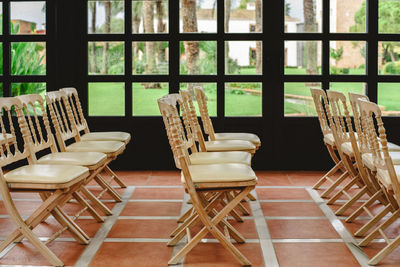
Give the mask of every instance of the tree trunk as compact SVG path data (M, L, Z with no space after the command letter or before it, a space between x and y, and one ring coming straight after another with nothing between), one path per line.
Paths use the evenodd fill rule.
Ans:
M91 46L91 53L90 72L92 73L96 73L96 43L94 42L92 42ZM91 32L94 33L96 32L96 23L97 7L97 3L95 2L90 2L92 15L92 22L91 20L92 25L91 28Z
M231 11L231 2L230 0L226 0L225 2L224 17L224 29L225 33L228 33L229 31L230 13ZM229 42L225 42L224 46L225 50L224 48L225 69L227 70L230 69L229 66Z
M141 3L140 2L133 3L133 5L135 5L132 12L132 30L133 34L135 34L139 33L139 30L141 18L141 6L140 8ZM137 42L133 42L132 53L132 59L133 57L132 66L133 74L138 74L136 71L136 62L138 59L139 47L139 43Z
M390 57L392 62L396 62L395 54L394 53L393 48L392 46L389 50Z
M196 0L182 0L181 5L182 3L181 11L182 9L183 32L198 32L197 18L196 9ZM187 70L188 74L200 74L199 57L200 50L199 47L199 41L186 41L184 42ZM194 95L193 87L197 85L194 83L188 83L188 90Z
M143 19L144 33L154 33L154 3L151 1L142 1L142 15ZM146 59L145 74L154 74L156 71L156 66L155 47L155 43L151 41L147 41L145 44L145 57ZM145 83L145 88L148 89L161 88L160 83Z
M316 74L318 73L317 68L317 49L316 42L311 41L307 41L305 45L306 63L306 70L307 74ZM305 32L315 32L316 30L316 26L314 12L313 0L303 0L304 22Z
M256 74L262 74L262 43L261 41L257 41L256 44ZM256 21L255 32L262 32L262 5L261 0L256 0Z
M387 45L386 45L383 52L382 59L382 65L386 63L386 58L388 51L389 46Z
M109 0L104 3L105 7L105 34L110 33L111 25L111 0L110 2ZM109 48L109 46L108 42L104 42L103 53L102 69L101 72L103 74L107 74L108 72L108 67L107 56Z
M163 21L164 11L162 0L157 0L156 4L157 24L157 33L161 33L164 32L164 25ZM158 42L157 49L157 59L158 63L159 63L163 62L165 58L165 54L163 49L162 46L162 42Z

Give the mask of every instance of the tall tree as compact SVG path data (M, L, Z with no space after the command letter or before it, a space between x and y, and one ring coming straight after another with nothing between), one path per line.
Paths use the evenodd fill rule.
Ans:
M104 2L105 12L105 28L104 32L107 34L108 33L110 33L111 25L111 2L112 1L108 0ZM108 42L104 42L103 53L103 58L102 63L101 74L107 74L108 72L108 67L107 56L109 48L109 44Z
M97 3L95 2L89 2L90 7L92 16L91 21L91 31L92 33L96 33L96 25L97 7ZM90 72L95 73L97 72L96 67L96 43L94 42L92 42L91 46L91 57L90 68Z
M142 6L142 12L144 31L146 33L154 33L154 1L143 1ZM145 42L145 56L146 60L145 73L147 74L151 74L155 73L156 69L155 42ZM146 83L145 86L146 89L153 88L161 88L160 83Z
M229 31L229 27L231 8L231 0L225 0L224 13L224 29L225 33L228 33ZM225 42L224 47L224 53L225 65L225 69L227 69L229 65L229 43L227 42Z
M156 6L157 24L157 32L160 33L164 32L164 25L163 21L164 13L163 1L161 0L157 0L156 2ZM162 42L158 42L157 49L157 59L159 63L164 61L165 54L163 51Z
M306 70L307 74L316 74L318 73L317 68L317 49L316 42L306 42L305 47L306 61ZM314 7L314 1L312 0L303 0L304 25L305 31L306 32L315 32L316 30L315 16Z
M262 43L261 41L257 41L256 44L256 73L258 74L262 74ZM255 31L258 32L262 32L262 5L261 0L256 0L256 22Z
M142 1L133 1L132 4L132 30L133 34L135 34L139 33L139 29L141 20ZM133 73L136 74L136 61L138 61L139 47L139 43L137 42L133 42L132 55L133 60L132 65Z
M182 16L183 24L183 32L198 32L197 18L196 9L196 0L182 0L181 5ZM199 57L200 50L199 47L199 41L185 41L184 43L186 59L187 69L188 74L200 74ZM188 88L192 93L193 91L194 84L189 83Z

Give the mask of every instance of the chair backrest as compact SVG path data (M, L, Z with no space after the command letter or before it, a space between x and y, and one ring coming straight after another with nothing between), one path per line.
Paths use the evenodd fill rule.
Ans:
M180 105L182 112L184 120L184 122L189 124L194 138L199 144L200 151L206 151L205 141L204 138L203 133L196 114L196 110L193 102L191 93L187 90L181 90L180 93L182 97L182 103L180 103Z
M344 94L336 91L328 90L327 93L328 99L332 113L333 123L331 126L331 130L333 127L338 140L334 139L338 146L339 146L346 142L351 142L353 138L354 142L357 147L357 143L355 138L350 116L348 106L347 108L346 98ZM349 137L351 136L354 138Z
M1 112L0 120L0 146L0 168L13 163L21 160L26 159L30 162L30 152L26 142L21 148L16 141L21 138L21 134L24 139L29 137L29 130L28 126L24 120L24 116L15 116L15 114L21 114L21 102L17 98L13 97L2 97L0 100L0 114ZM18 127L16 121L20 121L21 127ZM15 129L20 129L20 131L16 131Z
M332 131L330 127L330 118L329 118L331 115L328 101L327 96L324 90L317 88L310 88L311 93L318 116L319 121L321 129L322 132L324 136L328 134L332 133Z
M194 89L196 99L198 104L204 131L205 133L209 135L210 139L214 141L215 139L215 133L211 119L209 115L209 113L206 99L206 95L204 89L200 86L196 86Z
M190 165L190 160L189 156L188 149L192 147L194 143L193 139L189 140L186 138L185 133L182 126L182 122L179 115L177 108L177 100L179 97L179 95L171 94L158 99L158 103L161 115L162 115L164 124L167 134L171 149L172 150L176 166L178 169L182 169L179 157L180 153L183 153L184 158L188 165ZM183 151L178 152L179 148Z
M75 124L79 133L83 132L86 133L90 132L88 126L87 122L84 116L82 108L76 88L70 87L66 88L61 88L60 91L62 91L66 93L68 102L71 107Z
M349 98L351 106L352 106L353 114L355 129L357 133L357 135L359 150L362 153L371 153L371 152L367 144L366 135L366 134L362 125L361 121L360 104L358 100L361 99L365 100L365 101L369 102L369 100L368 96L360 94L349 92Z
M381 111L378 105L372 102L361 99L358 100L360 109L362 123L365 128L367 139L368 144L371 149L371 151L374 163L377 169L380 169L388 172L392 185L393 190L396 196L397 202L400 202L400 184L396 174L392 160L389 154L387 138L386 131L383 124Z
M80 141L80 137L77 128L74 124L74 120L71 108L67 100L67 96L65 92L61 91L46 92L46 101L49 108L50 116L55 129L56 134L56 138L61 151L64 152L66 149L65 141L74 138L76 141Z

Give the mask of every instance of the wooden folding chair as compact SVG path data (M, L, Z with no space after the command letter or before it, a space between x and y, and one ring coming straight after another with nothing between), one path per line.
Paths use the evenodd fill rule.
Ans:
M220 140L244 140L252 142L256 146L256 150L261 146L261 142L260 138L256 135L251 133L233 133L231 132L215 133L211 118L210 118L207 105L206 96L204 89L200 86L196 86L194 89L196 99L198 104L202 122L203 126L204 133L208 135L209 140L213 141Z
M315 88L310 89L312 95L319 121L323 136L323 140L326 147L332 159L335 164L335 166L328 171L312 188L318 190L325 182L329 182L331 184L321 193L321 197L324 198L328 197L337 187L349 177L349 173L345 168L344 164L340 157L330 124L331 118L331 113L327 96L324 90ZM341 175L334 181L331 177L336 174L340 173L341 171Z
M125 149L125 143L118 141L80 141L76 125L74 127L74 120L71 108L67 99L66 93L60 91L46 92L46 101L49 108L51 119L55 129L57 142L61 152L97 152L106 153L108 161L106 167L111 161L116 159L118 155L122 154ZM104 190L96 197L100 199L104 193L108 193L110 195L117 201L121 201L121 197L119 194L111 185L113 177L108 181L105 180L100 173L93 178ZM75 142L69 145L66 145L66 141L70 140L74 138Z
M199 143L200 151L205 151L209 152L218 151L245 151L250 153L254 155L256 147L252 142L244 140L228 140L206 141L204 140L204 136L197 117L195 108L192 99L191 93L186 90L181 90L180 93L182 97L182 103L180 103L180 109L181 107L183 117L188 119L191 128L195 138Z
M399 206L400 202L400 184L399 180L400 174L400 165L394 165L389 153L387 137L385 129L383 124L381 110L375 103L369 102L361 99L359 100L361 114L361 118L367 134L367 141L372 153L372 158L376 168L376 176L386 196L390 206L394 209L394 212L381 224L376 228L359 243L360 246L367 246L379 233L383 237L387 244L384 248L375 255L369 262L370 265L376 265L400 245L400 235L393 240L389 239L384 232L385 229L391 225L394 221L400 217L400 210Z
M180 134L185 142L185 147L190 150L189 161L190 159L190 165L221 164L226 163L232 163L245 164L251 166L251 154L247 152L241 151L206 152L199 152L196 145L191 129L187 127L186 130L186 135L182 123L182 122L176 109L173 119L174 126L178 129ZM166 101L170 104L176 107L178 106L178 102L182 102L180 94L169 94L158 100L158 102ZM244 216L250 215L250 212L240 203L237 208ZM178 223L184 222L193 210L190 209L178 219ZM237 212L233 210L231 214L238 222L243 222L243 220ZM171 145L171 128L166 128L167 136ZM171 233L171 237L175 236L176 234L183 226L179 227ZM163 115L163 121L168 119Z
M64 266L63 262L45 245L54 240L53 235L44 243L33 233L33 229L44 220L51 215L65 228L67 228L78 242L84 244L88 243L87 239L82 234L75 224L68 219L62 212L61 207L80 187L89 174L89 170L85 167L69 165L27 165L11 170L4 174L1 168L22 160L32 161L30 149L27 143L20 147L17 141L20 137L15 130L13 119L13 113L21 114L21 102L16 98L9 98L5 97L0 99L0 107L1 111L0 124L0 128L3 139L2 145L4 149L0 149L0 191L3 202L12 221L16 224L17 228L6 237L4 241L0 243L0 252L4 250L13 242L20 242L23 238L27 238L32 244L53 266ZM16 208L11 196L10 192L35 192L41 195L43 202L27 219L23 219ZM21 131L23 136L29 136L29 128L27 124L22 123ZM23 117L18 116L18 120L23 120ZM10 139L7 137L11 135Z
M249 166L244 164L220 164L198 165L189 165L190 160L180 131L175 125L174 120L174 115L176 107L166 101L159 101L160 110L165 118L166 128L170 128L170 141L172 150L177 168L182 169L182 180L185 186L185 190L189 193L193 204L194 212L188 219L189 223L187 229L192 228L199 223L203 224L203 228L194 236L188 235L189 242L169 261L169 264L176 264L180 262L187 253L196 246L207 233L211 233L243 266L249 266L251 264L230 241L230 235L241 243L245 241L243 237L226 221L226 217L254 188L257 182L257 178ZM225 198L226 193L236 192L235 196L218 211L219 205ZM179 238L174 238L174 242L169 242L169 245L175 245ZM212 194L212 198L204 198L208 194Z
M89 127L83 113L82 107L79 98L78 93L76 89L71 87L59 89L67 94L67 100L71 106L76 128L79 134L79 140L86 141L117 141L124 142L126 146L131 140L131 134L126 132L117 131L97 132L90 132ZM114 171L112 171L108 165L104 170L111 176L110 180L114 179L121 188L126 188L126 186L123 182Z
M363 165L370 180L376 189L375 195L373 195L350 215L346 220L346 222L352 222L364 212L365 212L370 216L370 220L354 233L355 236L362 236L367 232L385 216L390 212L394 212L394 208L390 204L387 199L382 188L379 184L376 177L376 167L373 161L372 153L372 149L368 144L365 129L361 122L360 102L357 100L361 99L368 102L369 100L367 96L354 93L349 93L349 97L353 112L354 123L357 134L357 142ZM394 165L400 165L400 153L398 150L398 146L392 143L388 142L387 146ZM368 208L378 201L385 206L380 212L375 215Z
M371 178L367 170L364 166L357 139L360 139L360 143L364 140L363 136L356 136L354 132L349 110L347 106L346 96L340 92L329 90L327 94L332 113L335 143L338 147L339 154L346 169L350 174L351 180L345 185L343 189L339 191L331 201L334 201L343 194L349 197L349 200L336 211L335 215L341 215L357 201L363 196L367 194L371 197L376 194L380 188L374 182ZM351 196L347 191L357 184L360 186L360 191Z
M37 95L24 95L16 97L22 102L22 114L24 121L28 123L30 135L24 137L24 142L30 147L32 162L34 164L74 165L87 167L90 171L90 175L85 181L86 185L99 173L103 170L106 164L110 162L106 154L98 152L59 152L56 143L55 139L52 133L43 98ZM87 202L77 191L73 196L80 203L85 207L74 216L75 220L86 210L99 222L105 221ZM82 186L80 191L95 205L106 215L112 215L110 209L97 199L86 187ZM36 154L49 149L51 153L37 159ZM38 112L40 112L41 120L39 119ZM42 125L45 127L43 132Z

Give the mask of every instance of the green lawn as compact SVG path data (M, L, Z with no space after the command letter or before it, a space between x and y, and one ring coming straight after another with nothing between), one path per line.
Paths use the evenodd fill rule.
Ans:
M124 83L89 83L89 115L94 116L125 116L125 111L124 103L125 93ZM225 116L261 116L262 112L261 105L261 96L248 92L261 90L261 85L258 83L229 83L226 87L231 89L225 91ZM311 86L320 87L320 83L303 83L289 82L284 84L284 91L285 95L284 110L287 115L296 115L315 116L315 111L309 89ZM133 83L132 101L133 103L132 112L134 116L158 116L159 112L157 103L157 99L168 93L168 83L161 83L161 89L145 89L143 83ZM388 111L395 111L400 110L400 83L382 83L378 85L378 104ZM208 105L209 111L212 116L216 116L217 104L216 83L205 83L203 84L208 100ZM330 83L331 89L345 93L346 95L350 92L364 93L364 88L363 83ZM255 73L255 68L242 68L241 74L244 70ZM301 69L290 68L288 71L300 73ZM350 73L362 72L362 69L350 70ZM181 89L185 89L187 84L181 84Z

